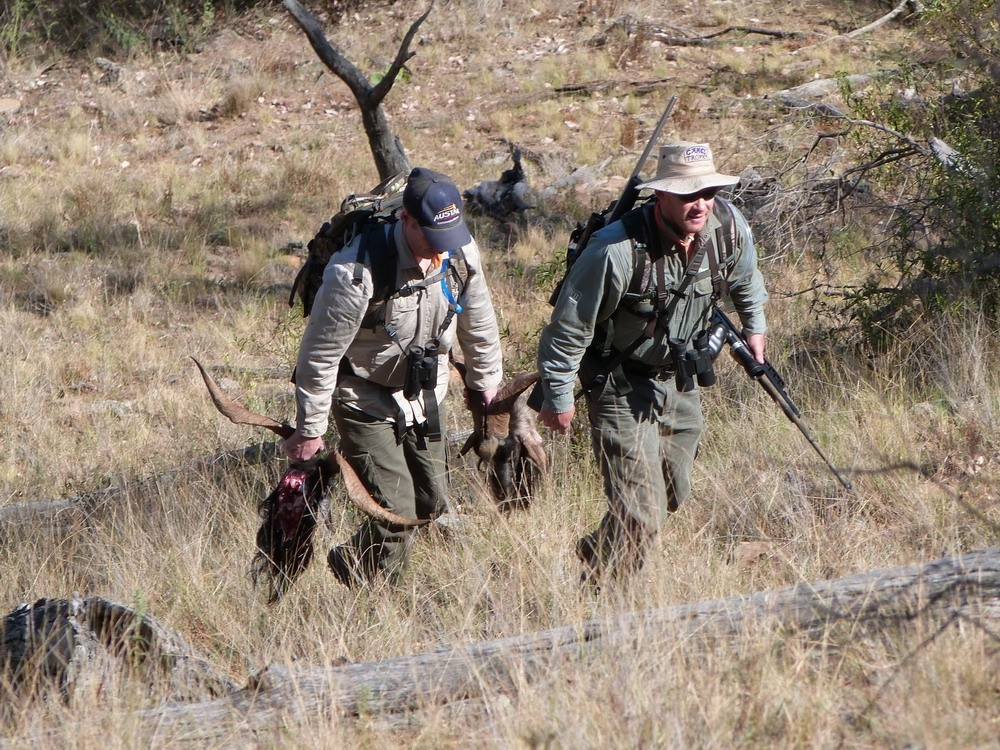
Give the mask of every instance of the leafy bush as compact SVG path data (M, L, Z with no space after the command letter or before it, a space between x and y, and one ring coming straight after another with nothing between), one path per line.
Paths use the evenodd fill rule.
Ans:
M864 281L846 295L846 312L860 327L866 342L877 345L893 332L907 329L919 317L970 307L994 319L1000 315L1000 218L996 208L1000 195L1000 20L996 12L966 4L959 8L938 6L934 20L945 28L944 37L956 54L952 63L965 69L940 66L933 81L918 78L915 67L909 74L913 83L891 98L850 98L859 115L882 129L867 127L855 131L863 157L865 178L879 183L885 203L879 208L888 228L880 246L867 248L874 265ZM936 85L938 93L932 97L913 93ZM968 88L960 91L958 81Z
M156 3L136 3L131 0L84 0L80 2L65 0L15 0L0 9L0 45L8 56L15 56L33 49L47 49L55 53L99 52L111 55L131 52L143 47L186 47L213 30L217 19L225 15L272 3L259 0L166 0Z

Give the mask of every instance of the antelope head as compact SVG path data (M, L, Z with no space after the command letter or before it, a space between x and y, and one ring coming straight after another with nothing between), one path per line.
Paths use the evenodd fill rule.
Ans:
M404 517L387 510L374 499L347 460L336 449L332 449L320 461L324 476L331 477L339 472L342 478L348 497L358 510L384 525L408 528L426 525L431 519L413 519ZM289 438L294 432L294 428L289 425L251 411L226 395L199 361L192 357L200 372L215 406L220 413L234 423L262 427L273 432L283 438Z
M461 451L463 455L471 449L475 449L481 468L485 469L490 489L499 508L505 510L525 505L529 502L543 472L547 471L547 457L542 439L536 428L536 415L527 405L527 391L538 380L538 372L519 373L504 384L492 402L486 407L475 399L468 399L474 423L473 431ZM462 363L454 362L464 381L466 369Z

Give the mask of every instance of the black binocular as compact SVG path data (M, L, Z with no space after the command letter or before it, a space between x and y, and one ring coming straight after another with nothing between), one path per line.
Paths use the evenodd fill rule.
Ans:
M406 350L407 366L403 394L406 399L412 401L417 399L422 389L434 389L437 383L438 365L438 351L437 346L431 345L426 347L415 344L411 344Z
M720 324L696 334L692 342L693 348L688 350L685 340L671 338L669 342L675 367L675 383L678 392L691 392L695 387L695 383L701 387L709 387L715 384L714 362L726 340L726 329Z

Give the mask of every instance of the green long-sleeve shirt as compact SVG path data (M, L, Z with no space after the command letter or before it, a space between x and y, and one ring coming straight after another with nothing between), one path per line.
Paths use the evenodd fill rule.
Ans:
M611 349L623 351L640 336L648 320L622 305L635 271L633 248L622 221L617 221L595 233L570 270L540 341L538 360L546 406L556 413L567 412L574 402L574 384L584 354L597 337L603 346L608 322L612 322ZM689 341L708 326L713 292L709 260L706 253L700 271L677 304L669 322L669 330L658 327L652 338L641 343L629 360L654 368L671 366L669 337ZM733 207L736 236L733 251L722 270L730 285L729 296L747 334L765 333L766 325L763 309L767 296L750 228L742 214ZM683 277L687 262L679 248L671 245L665 252L664 267L666 286L676 290ZM720 223L714 214L694 242L696 248L713 236ZM660 235L650 241L665 241Z

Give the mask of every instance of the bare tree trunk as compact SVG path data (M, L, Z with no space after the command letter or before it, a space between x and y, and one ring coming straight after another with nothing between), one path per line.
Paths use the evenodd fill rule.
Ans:
M873 571L837 580L806 583L783 589L616 616L509 638L368 663L326 668L267 667L253 677L246 688L219 699L193 704L170 704L142 712L137 718L158 741L230 739L238 732L261 732L316 720L316 715L398 713L504 691L516 691L519 684L544 678L560 666L599 654L603 648L640 648L647 651L664 642L697 644L707 639L758 629L816 633L839 623L849 623L852 636L920 619L935 623L1000 615L1000 548L991 548L923 564Z
M349 87L360 108L364 127L381 182L403 172L409 172L410 166L402 145L397 137L393 135L381 106L382 101L388 93L404 65L415 53L409 51L409 46L419 27L429 15L433 5L432 1L425 12L412 24L404 37L394 60L379 82L373 86L366 77L329 42L315 18L296 0L283 0L283 4L306 35L319 58L329 69Z

